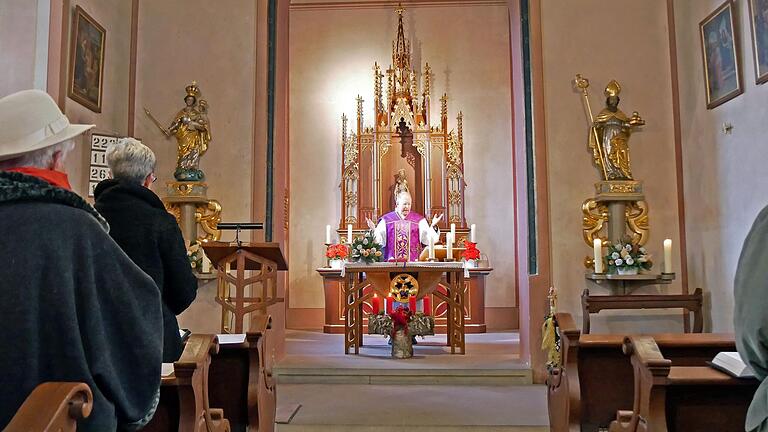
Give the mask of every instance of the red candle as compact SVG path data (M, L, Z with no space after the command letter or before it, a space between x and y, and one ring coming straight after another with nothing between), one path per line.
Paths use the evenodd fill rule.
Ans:
M416 311L416 298L414 295L410 295L409 298L408 302L410 311L413 313L417 312Z
M431 299L430 295L428 295L423 298L423 305L424 311L423 311L425 315L430 316L432 312L431 305Z
M391 314L393 311L393 299L391 295L391 293L386 299L386 310L387 314Z
M371 303L374 315L379 314L381 307L381 300L375 293L373 297Z

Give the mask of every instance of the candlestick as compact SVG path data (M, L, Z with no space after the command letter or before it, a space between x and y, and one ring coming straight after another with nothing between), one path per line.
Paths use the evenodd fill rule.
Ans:
M664 253L664 262L663 273L672 273L672 239L665 239L663 243Z
M432 312L431 305L431 297L430 295L426 295L423 299L423 305L424 309L423 313L428 316L430 316Z
M470 242L475 243L476 243L476 224L471 224L470 238Z
M375 315L379 314L381 307L381 299L376 295L378 294L374 294L371 303L373 311L374 316Z
M331 242L331 225L326 225L326 235L325 244L330 244Z
M413 313L417 312L416 311L416 296L414 295L410 295L408 300L409 310Z
M601 239L597 238L593 240L594 264L594 272L599 274L603 273L602 250L602 243Z
M387 314L391 314L393 311L393 298L391 294L390 293L386 299L386 310Z
M352 224L348 224L347 227L347 242L350 244L352 244Z

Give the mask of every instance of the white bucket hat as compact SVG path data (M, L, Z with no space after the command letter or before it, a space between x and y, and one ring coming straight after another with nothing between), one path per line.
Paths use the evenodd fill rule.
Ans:
M38 90L25 90L7 96L0 99L0 161L14 158L30 152L48 147L67 140L81 134L95 126L89 125L70 124L68 118L64 115L51 97L45 92Z

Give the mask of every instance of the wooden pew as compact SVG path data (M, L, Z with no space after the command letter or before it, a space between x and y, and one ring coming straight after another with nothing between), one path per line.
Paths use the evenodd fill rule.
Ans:
M187 341L183 352L179 360L174 363L174 371L170 376L162 377L160 392L160 402L153 418L143 431L154 432L178 431L183 432L226 432L230 430L228 421L224 417L222 410L211 408L209 402L209 369L212 355L217 353L219 349L218 341L215 335L192 334Z
M561 336L562 367L550 371L547 380L550 411L550 422L553 432L576 431L597 431L608 426L616 417L616 411L632 407L634 375L630 359L621 352L625 335L613 334L581 334L570 314L560 313L556 315ZM691 333L653 335L663 353L675 366L705 366L707 361L711 361L719 351L736 351L733 334Z
M638 432L697 431L740 432L745 430L746 413L753 396L761 382L753 378L741 379L733 377L707 366L674 366L672 361L664 357L653 338L646 336L628 336L624 343L624 353L630 355L634 373L634 400L632 411L617 411L617 417L610 425L609 432Z
M4 430L6 432L56 431L65 432L76 431L78 419L86 418L91 414L93 399L92 392L87 384L78 382L46 382L37 386L29 395Z
M245 342L238 344L222 344L217 354L213 355L209 375L209 392L211 405L222 408L226 414L233 432L252 431L273 431L276 405L275 396L275 385L270 372L266 367L265 341L268 329L271 329L271 317L267 315L253 316L251 324L251 331L247 333Z

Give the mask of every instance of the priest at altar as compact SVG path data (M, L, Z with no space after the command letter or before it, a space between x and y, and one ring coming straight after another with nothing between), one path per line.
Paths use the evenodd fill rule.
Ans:
M396 196L396 205L395 210L382 216L376 226L370 219L366 219L369 227L374 233L375 240L383 246L384 260L417 261L424 245L437 243L440 237L439 228L434 228L444 216L442 214L433 216L431 224L421 215L411 211L412 198L408 191L399 191Z

